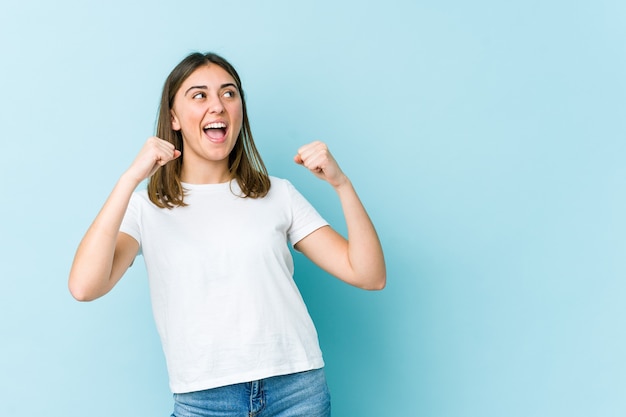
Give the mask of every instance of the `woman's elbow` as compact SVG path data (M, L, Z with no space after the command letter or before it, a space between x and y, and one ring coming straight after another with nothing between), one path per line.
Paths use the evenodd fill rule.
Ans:
M379 291L384 289L386 285L386 278L387 277L383 276L382 277L375 281L369 284L367 288L365 288L366 290L373 291Z
M75 280L71 275L68 284L68 288L70 293L75 300L81 302L87 302L92 301L96 299L100 296L87 285L83 284L76 279Z
M369 291L379 291L384 289L386 285L386 272L382 272L374 275L372 275L361 281L359 285L356 285L360 288Z
M76 286L69 285L69 291L73 298L77 301L82 302L87 302L92 301L95 299L87 293L87 292L80 288L74 287Z

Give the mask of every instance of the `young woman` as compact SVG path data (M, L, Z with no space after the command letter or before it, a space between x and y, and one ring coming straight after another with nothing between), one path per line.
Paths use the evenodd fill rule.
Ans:
M324 364L314 326L293 279L293 263L288 243L323 269L347 283L370 291L384 288L387 275L381 246L374 228L351 183L322 141L300 147L293 160L333 186L340 200L348 231L348 240L332 229L288 181L269 176L254 144L247 116L244 94L238 74L228 62L214 53L193 53L176 66L165 82L160 106L156 136L148 139L130 167L123 173L77 249L69 278L69 290L78 301L91 301L107 293L114 287L139 253L143 254L149 278L152 306L166 361L175 402L173 416L330 416L330 399L323 372ZM147 190L134 191L145 178L149 178Z

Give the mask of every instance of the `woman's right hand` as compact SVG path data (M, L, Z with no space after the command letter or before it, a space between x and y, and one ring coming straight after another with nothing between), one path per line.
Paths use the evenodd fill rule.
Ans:
M127 171L127 174L132 176L138 183L154 174L158 168L179 157L182 154L180 150L175 149L174 145L160 138L153 136L147 140L131 165Z

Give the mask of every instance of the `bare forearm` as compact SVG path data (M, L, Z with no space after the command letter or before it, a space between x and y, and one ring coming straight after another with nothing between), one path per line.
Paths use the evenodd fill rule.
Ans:
M369 289L383 289L386 283L386 268L382 248L374 226L355 190L350 180L346 178L335 189L340 199L346 223L348 234L348 244L347 256L354 275L358 280L358 286Z
M115 186L107 200L83 238L78 247L70 273L69 282L70 291L75 298L82 301L95 299L103 295L111 289L115 282L111 282L118 232L131 196L139 182L127 175L123 175Z
M132 238L127 235L118 233L120 227L133 192L140 182L154 174L158 168L179 157L181 152L175 149L174 145L157 137L152 137L147 140L129 168L120 178L103 207L90 227L78 247L70 273L69 282L69 287L72 294L76 299L84 301L92 300L106 294L119 280L131 263L138 250L138 243Z

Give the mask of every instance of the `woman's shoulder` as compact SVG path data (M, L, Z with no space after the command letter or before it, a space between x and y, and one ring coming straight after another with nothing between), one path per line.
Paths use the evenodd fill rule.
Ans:
M269 176L271 184L270 193L273 189L278 192L290 192L295 189L295 188L291 181L285 178L277 177L273 176Z
M284 178L283 178L270 175L269 177L272 186L283 186L290 181Z
M148 194L147 189L136 189L131 196L131 201L130 199L131 204L137 204L141 205L143 204L150 203L150 200Z
M133 193L133 198L143 198L148 199L148 192L146 188L139 188L141 189L136 189Z

